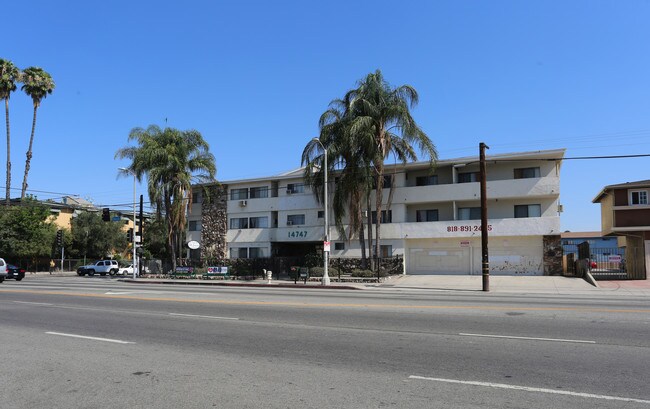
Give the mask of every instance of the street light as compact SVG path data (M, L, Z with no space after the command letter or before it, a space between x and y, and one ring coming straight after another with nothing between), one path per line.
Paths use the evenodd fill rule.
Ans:
M321 141L317 138L313 138L312 141L316 142L322 147L324 154L324 222L325 226L324 251L324 268L322 280L322 285L326 286L330 284L330 279L328 274L329 254L330 249L329 234L328 209L328 172L327 155L327 151Z
M136 279L137 264L136 253L136 174L128 168L120 167L119 170L133 175L133 218L132 241L133 254L132 258L133 279Z

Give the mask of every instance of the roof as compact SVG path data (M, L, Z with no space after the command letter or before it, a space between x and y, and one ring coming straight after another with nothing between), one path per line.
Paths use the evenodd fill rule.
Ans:
M561 234L561 238L565 239L576 238L599 238L604 236L601 231L578 232L573 232L567 231L562 233Z
M619 189L650 188L650 180L642 180L640 181L628 182L624 183L608 185L604 187L592 201L592 203L599 203L602 197L612 190Z

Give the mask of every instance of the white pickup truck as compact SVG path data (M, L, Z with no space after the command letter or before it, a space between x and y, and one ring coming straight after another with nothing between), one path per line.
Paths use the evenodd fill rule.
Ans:
M87 275L92 276L97 273L104 277L107 274L111 275L115 275L119 270L119 263L115 260L100 260L95 263L90 265L86 265L78 267L77 272L78 275L81 276Z

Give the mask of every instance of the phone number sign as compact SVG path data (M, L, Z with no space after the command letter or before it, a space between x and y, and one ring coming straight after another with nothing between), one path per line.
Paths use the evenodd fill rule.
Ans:
M447 226L447 232L451 233L462 232L481 232L482 230L481 225L455 225L451 226ZM487 228L487 232L492 231L492 225L488 223Z

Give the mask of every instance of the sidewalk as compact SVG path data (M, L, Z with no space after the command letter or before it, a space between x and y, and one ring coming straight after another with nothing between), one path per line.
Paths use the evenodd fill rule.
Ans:
M162 278L138 278L134 280L128 277L120 276L110 277L128 283L209 286L300 288L307 288L327 290L401 290L458 291L482 293L482 276L450 275L404 275L391 277L381 283L340 283L332 281L329 286L322 286L320 281L298 281L295 285L293 280L261 280L230 280L179 278L174 279ZM593 286L583 279L579 278L556 276L493 276L489 280L489 293L579 295L591 295L650 296L650 280L623 280L597 281L598 287ZM27 273L25 279L32 277L51 277L77 276L76 272L54 272L50 276L49 272Z

